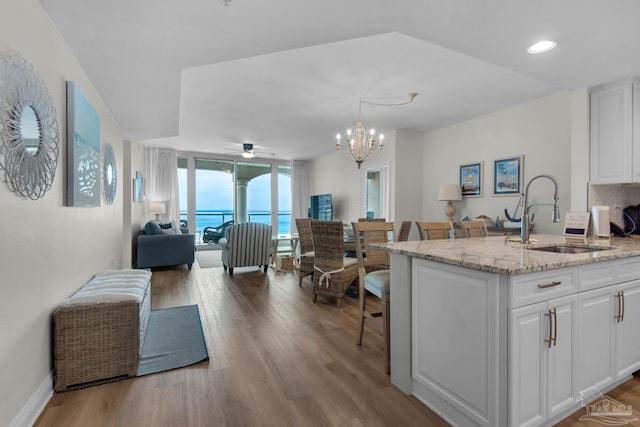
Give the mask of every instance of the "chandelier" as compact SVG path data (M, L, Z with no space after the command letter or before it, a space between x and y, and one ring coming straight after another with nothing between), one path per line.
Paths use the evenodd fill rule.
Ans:
M365 103L370 105L383 106L397 106L410 104L417 95L414 91L409 94L410 101L396 104L385 104L377 103L360 99L359 104L358 119L355 125L346 131L346 138L350 155L355 161L359 170L362 163L375 157L382 149L384 145L384 135L380 134L376 140L375 130L366 126L362 120L362 104ZM338 151L342 148L341 141L342 137L340 133L335 136L337 140L336 145Z
M223 4L228 7L233 0L222 0Z

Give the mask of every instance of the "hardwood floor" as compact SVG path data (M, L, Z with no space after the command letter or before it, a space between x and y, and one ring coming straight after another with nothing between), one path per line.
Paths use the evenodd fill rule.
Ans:
M366 327L362 346L357 346L357 299L345 297L341 308L336 308L335 301L320 297L313 305L309 277L298 287L297 273L268 271L266 275L256 268L237 268L232 278L220 268L200 269L196 263L190 272L187 268L154 270L152 278L152 308L156 309L198 303L210 359L190 367L54 395L36 422L37 427L60 426L155 426L389 426L444 426L449 425L413 397L408 397L390 384L389 376L384 374L383 337L374 329ZM633 407L635 414L640 408L640 380L635 377L607 395ZM559 426L594 426L589 421L581 422L582 410L562 421Z
M320 297L313 305L310 280L306 277L300 289L296 273L268 271L267 275L254 268L236 268L232 278L220 268L200 269L196 263L192 270L182 269L154 270L152 278L152 309L198 303L210 359L190 367L54 395L35 425L39 427L52 426L305 426L443 426L448 425L415 398L406 396L390 384L389 377L385 374L382 336L374 329L366 328L362 346L357 345L357 299L344 297L342 308L336 308L335 301Z

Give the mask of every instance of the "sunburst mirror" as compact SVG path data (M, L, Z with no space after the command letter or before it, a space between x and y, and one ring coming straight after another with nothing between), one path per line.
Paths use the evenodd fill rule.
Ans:
M3 53L0 57L0 170L4 170L7 183L10 189L17 194L34 200L43 196L52 186L57 165L58 153L58 128L55 108L50 95L39 73L27 59L15 54Z
M115 155L111 144L107 142L104 146L103 153L103 178L104 196L106 204L110 205L114 202L117 186L117 172Z

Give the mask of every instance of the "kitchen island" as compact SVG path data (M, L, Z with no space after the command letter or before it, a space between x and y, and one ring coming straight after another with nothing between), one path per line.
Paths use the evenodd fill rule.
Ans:
M628 238L567 240L560 236L534 235L531 244L523 245L509 237L400 242L381 246L391 251L391 382L406 393L414 395L454 426L522 426L549 425L560 420L629 378L640 366L640 240ZM559 252L545 251L552 246Z

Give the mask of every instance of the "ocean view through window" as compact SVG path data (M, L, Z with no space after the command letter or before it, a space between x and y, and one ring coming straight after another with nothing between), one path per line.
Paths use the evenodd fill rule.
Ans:
M291 164L275 164L256 161L213 159L195 157L191 159L178 157L178 174L180 201L180 221L196 234L197 244L212 243L210 238L203 239L207 227L214 228L231 221L240 222L258 222L272 225L274 234L289 234L291 230ZM211 228L205 236L210 237ZM190 183L188 176L194 177ZM192 169L189 174L188 163Z

